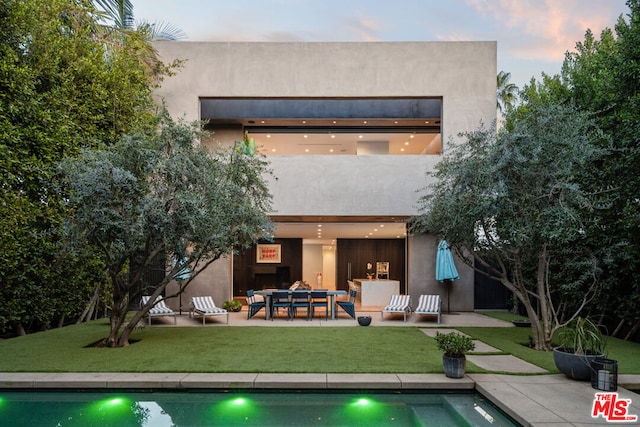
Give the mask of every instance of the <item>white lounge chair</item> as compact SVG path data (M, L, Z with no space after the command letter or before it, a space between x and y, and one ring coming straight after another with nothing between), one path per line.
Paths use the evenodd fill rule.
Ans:
M191 308L190 317L193 317L195 315L201 315L203 320L203 325L205 325L206 316L226 315L226 323L229 324L229 315L227 310L216 306L211 296L203 296L201 297L192 297L191 302Z
M441 310L441 300L440 295L420 295L419 300L418 306L414 312L414 322L416 321L418 315L437 315L437 323L440 324Z
M162 298L159 295L156 299L155 305L151 308L147 314L148 318L149 325L151 325L151 317L168 316L173 316L174 320L174 325L176 325L176 313L167 306ZM140 306L142 307L147 304L151 297L149 296L142 296L141 302Z
M381 315L381 320L384 320L384 313L404 313L404 320L406 323L407 313L411 313L410 300L410 295L393 295L391 298L390 303L382 310Z

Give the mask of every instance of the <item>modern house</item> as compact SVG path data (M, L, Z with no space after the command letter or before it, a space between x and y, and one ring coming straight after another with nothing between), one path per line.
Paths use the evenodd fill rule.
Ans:
M211 137L203 144L229 144L242 139L245 130L254 138L261 153L267 156L276 179L269 179L274 209L272 219L278 227L273 241L217 262L196 278L182 300L189 300L189 295L212 295L217 302L243 295L247 289L259 289L304 280L314 287L346 289L348 279L365 277L369 265L374 271L378 262L388 262L387 278L400 281L400 291L414 296L426 293L446 295L446 291L434 276L438 236L407 236L407 221L417 213L417 201L430 178L426 176L461 132L475 130L481 123L490 124L496 119L496 42L405 42L327 43L157 42L155 46L165 64L178 58L186 61L177 75L166 78L157 92L173 117L207 121ZM460 277L450 289L451 310L474 310L474 271L457 261Z

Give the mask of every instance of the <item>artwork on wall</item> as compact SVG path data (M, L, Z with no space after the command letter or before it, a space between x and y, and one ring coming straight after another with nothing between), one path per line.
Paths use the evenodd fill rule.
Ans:
M256 255L257 253L256 263L281 263L281 244L256 244Z

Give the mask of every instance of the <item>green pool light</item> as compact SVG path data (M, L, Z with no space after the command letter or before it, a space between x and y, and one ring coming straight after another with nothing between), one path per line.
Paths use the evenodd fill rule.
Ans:
M90 404L90 409L87 414L98 419L129 417L133 414L133 407L135 406L132 400L121 396L116 396L95 401Z
M360 398L354 402L355 405L362 406L370 405L373 403L371 399L362 397L363 398Z
M383 420L387 420L393 416L393 409L388 407L382 403L371 397L367 396L360 396L352 399L347 404L343 406L339 416L340 416L342 420L347 422L347 424L352 423L356 424L364 422L371 425L384 424Z
M213 410L216 421L222 425L227 425L232 426L245 424L250 421L254 421L260 418L260 412L258 406L254 400L243 396L235 396L221 401L214 405Z

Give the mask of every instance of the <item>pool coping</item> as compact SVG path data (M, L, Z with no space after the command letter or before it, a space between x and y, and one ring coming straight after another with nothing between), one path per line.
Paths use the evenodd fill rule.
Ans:
M591 388L590 383L573 381L560 374L543 375L469 374L460 379L447 378L442 374L388 374L286 373L58 373L0 373L0 389L41 390L65 389L138 390L161 389L165 390L244 389L267 390L285 389L308 390L434 391L438 390L455 391L477 391L523 426L558 425L611 425L603 419L590 417L595 395L598 391ZM640 399L625 387L635 390L640 389L640 375L620 375L618 393L621 399L630 399L629 414L640 415Z

